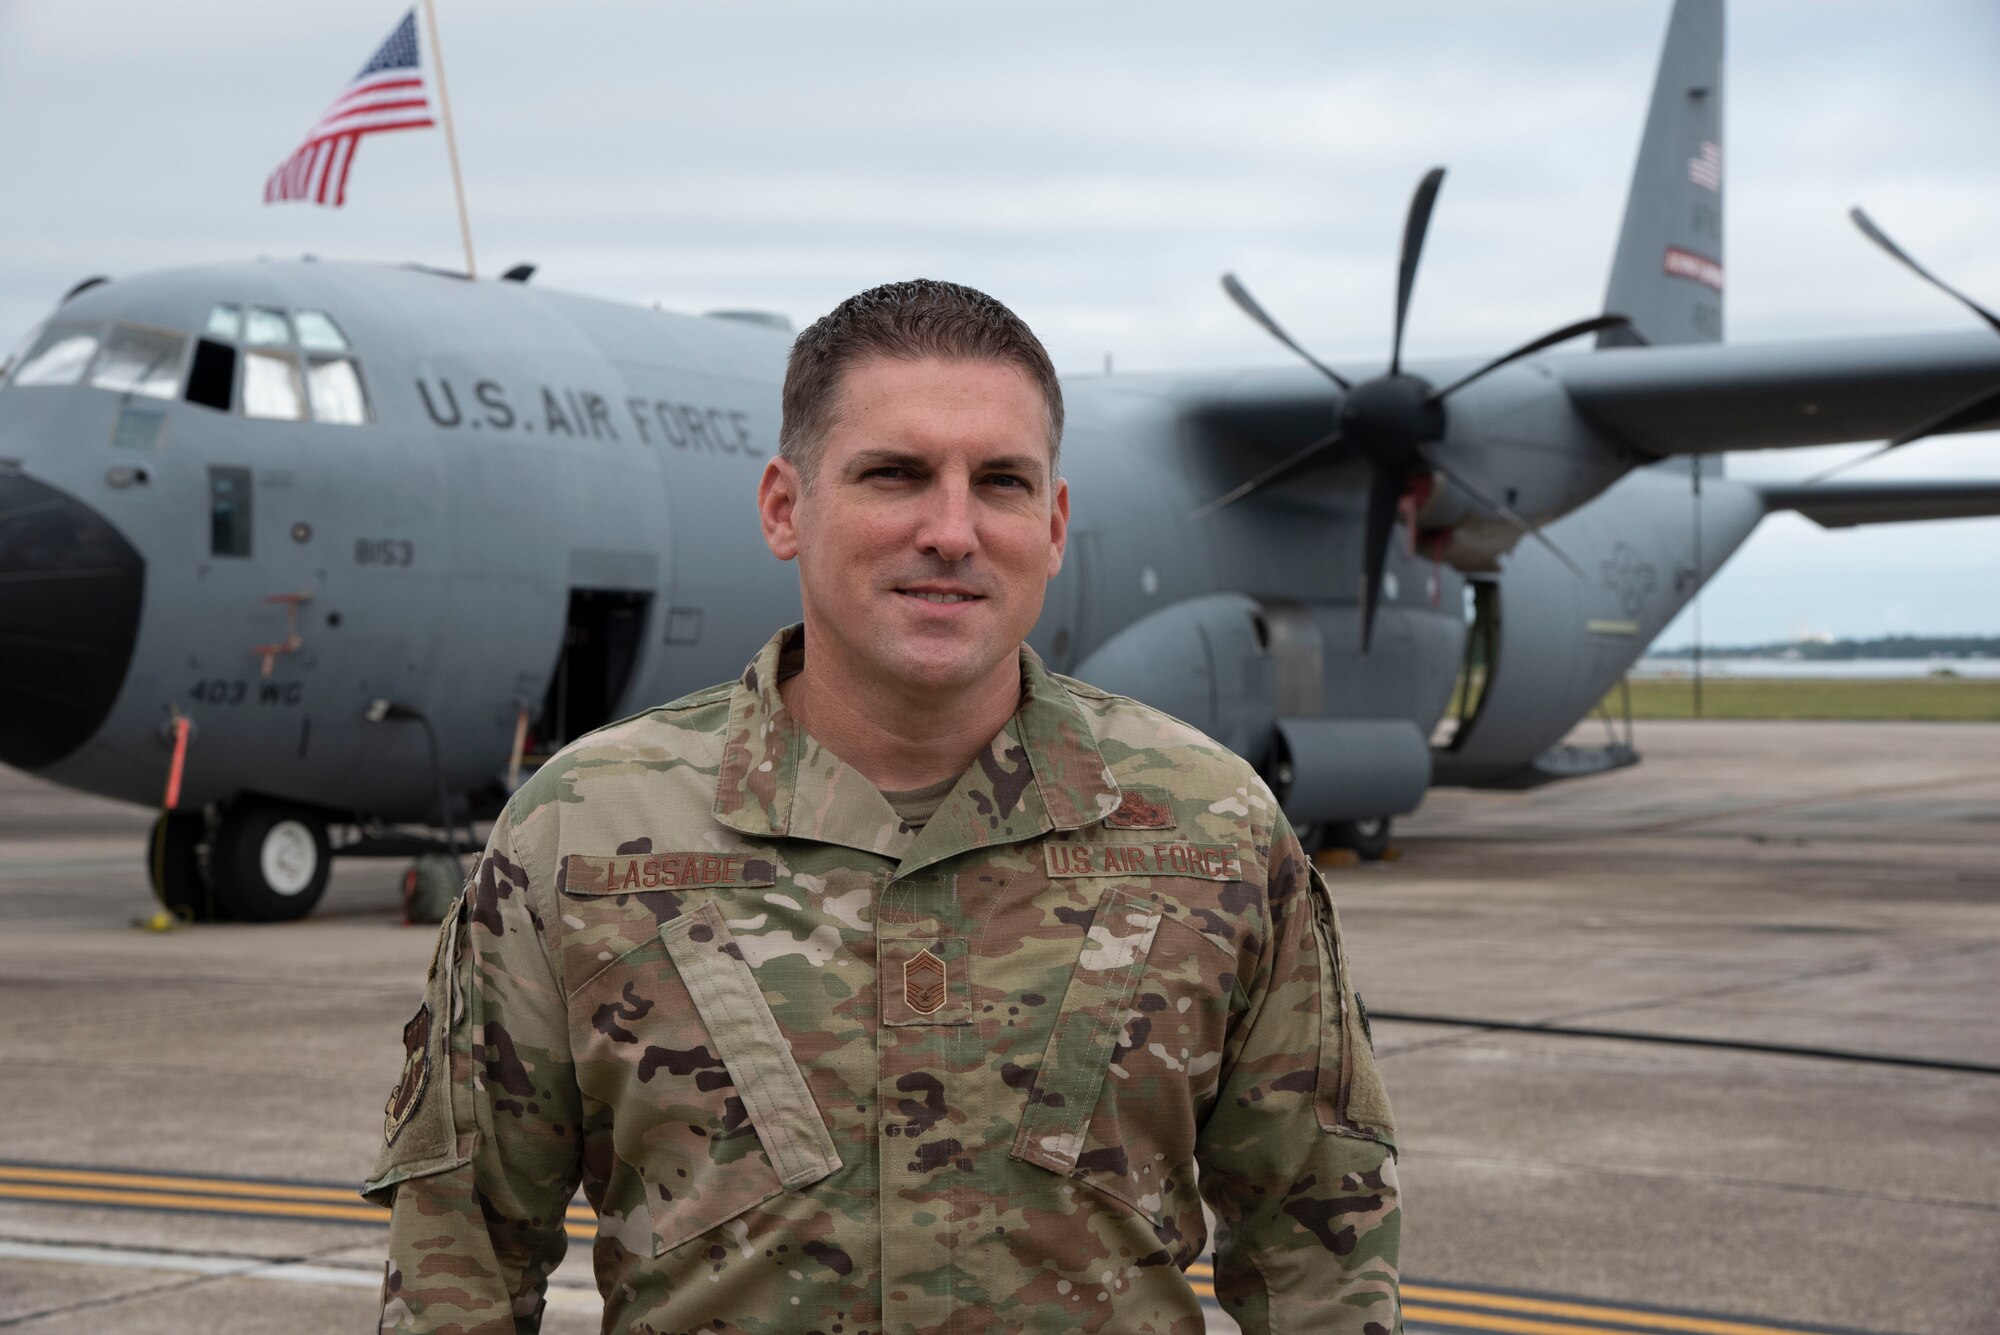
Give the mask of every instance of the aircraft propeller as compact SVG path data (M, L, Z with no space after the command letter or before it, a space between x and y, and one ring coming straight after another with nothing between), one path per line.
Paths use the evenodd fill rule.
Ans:
M1811 477L1810 482L1820 482L1925 437L1953 431L2000 414L2000 385L1981 392L1891 439L1876 450ZM1921 278L1967 307L1996 331L2000 333L2000 316L1941 280L1904 251L1858 207L1850 208L1849 217L1866 237Z
M1390 362L1385 375L1354 384L1306 350L1270 316L1232 272L1221 279L1226 294L1252 320L1344 391L1337 430L1306 446L1194 512L1201 519L1280 484L1359 455L1369 469L1361 589L1361 649L1368 651L1396 516L1403 507L1422 505L1439 475L1454 484L1483 509L1532 537L1581 577L1583 571L1534 524L1488 494L1427 447L1444 438L1445 398L1512 362L1583 334L1629 325L1627 317L1607 314L1571 323L1516 348L1441 388L1401 370L1401 353L1408 312L1421 253L1445 170L1439 166L1424 174L1411 200L1401 248Z

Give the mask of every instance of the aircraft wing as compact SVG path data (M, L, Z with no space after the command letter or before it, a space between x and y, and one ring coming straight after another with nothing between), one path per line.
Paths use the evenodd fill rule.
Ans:
M1981 332L1838 340L1611 349L1546 361L1579 412L1602 432L1655 457L1882 440L1916 426L2000 384L2000 340ZM2000 414L1958 430L2000 428Z
M1889 522L1993 516L2000 515L2000 479L1971 479L1800 484L1753 483L1769 512L1793 510L1822 526L1832 528Z

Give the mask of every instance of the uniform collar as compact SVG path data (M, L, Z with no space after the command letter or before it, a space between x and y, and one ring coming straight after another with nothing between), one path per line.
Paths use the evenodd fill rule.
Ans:
M793 624L769 640L733 688L714 806L719 822L748 836L793 837L846 846L896 860L900 877L977 847L1011 843L1094 823L1117 808L1120 795L1088 721L1075 699L1024 643L1020 651L1023 703L960 779L918 836L910 835L876 787L799 727L783 704L777 684L804 665L804 628Z

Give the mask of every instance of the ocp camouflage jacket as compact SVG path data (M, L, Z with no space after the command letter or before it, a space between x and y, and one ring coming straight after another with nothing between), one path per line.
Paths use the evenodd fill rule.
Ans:
M842 1332L857 1335L1060 1329L1198 1335L1205 1323L1186 1269L1205 1250L1204 1196L1218 1218L1214 1291L1247 1331L1390 1332L1398 1328L1398 1196L1391 1119L1351 984L1330 897L1264 785L1242 760L1169 716L1050 673L1022 650L1023 704L918 834L907 831L877 789L793 724L775 687L803 653L796 627L774 638L741 678L596 732L567 747L513 797L440 937L367 1198L394 1208L383 1331L536 1331L546 1282L572 1234L589 1238L608 1331ZM579 1183L596 1215L571 1204Z

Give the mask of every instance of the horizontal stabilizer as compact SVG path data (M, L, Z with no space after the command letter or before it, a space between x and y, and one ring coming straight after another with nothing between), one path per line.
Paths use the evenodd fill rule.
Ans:
M1988 330L1974 333L1616 350L1546 361L1582 415L1615 440L1655 457L1882 440L1893 437L2000 384L2000 344ZM1986 430L2000 424L1997 420L1954 422L1952 431Z
M1833 528L1890 522L2000 516L2000 479L1970 479L1801 484L1756 484L1768 512L1794 510L1823 527Z

